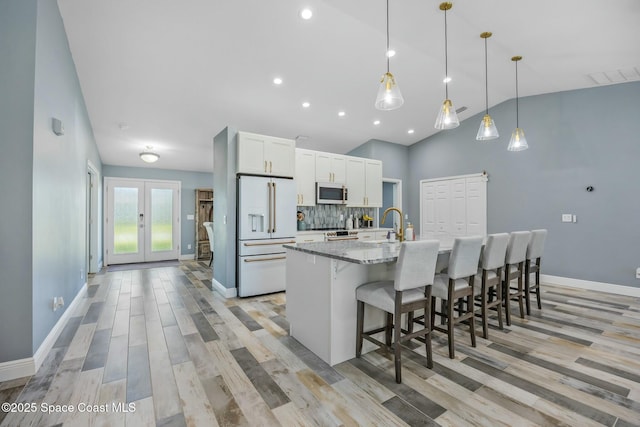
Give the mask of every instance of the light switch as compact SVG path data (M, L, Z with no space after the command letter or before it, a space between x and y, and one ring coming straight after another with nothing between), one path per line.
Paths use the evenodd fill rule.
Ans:
M187 216L187 220L194 220L194 214L188 214Z
M571 214L562 214L562 222L567 222L569 223L573 221L573 215Z

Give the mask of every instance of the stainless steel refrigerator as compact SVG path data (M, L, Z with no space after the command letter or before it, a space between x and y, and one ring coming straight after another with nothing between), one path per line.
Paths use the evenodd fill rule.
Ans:
M238 282L238 296L243 297L276 292L285 290L286 270L286 251L281 245L295 242L296 228L296 188L293 179L267 177L259 176L239 175L237 180L238 198L237 220L238 234L237 266Z

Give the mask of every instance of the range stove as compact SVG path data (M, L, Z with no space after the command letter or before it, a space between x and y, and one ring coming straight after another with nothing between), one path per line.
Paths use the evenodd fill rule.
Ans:
M325 241L331 241L352 240L358 240L358 230L337 230L333 229L332 231L327 231L323 234L325 234Z

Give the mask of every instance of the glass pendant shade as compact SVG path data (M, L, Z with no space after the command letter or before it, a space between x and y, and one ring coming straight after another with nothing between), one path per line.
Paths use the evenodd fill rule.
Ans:
M455 128L459 126L459 121L454 107L450 99L445 99L439 111L435 124L435 128L443 130L447 129L451 129Z
M499 134L496 126L492 118L487 114L485 114L482 120L477 133L476 140L482 141L495 139L499 137Z
M387 72L382 77L375 103L375 107L380 110L393 110L398 108L403 105L404 100L394 77L391 73Z
M525 137L523 129L517 128L513 131L508 147L508 151L520 151L528 149L528 145Z

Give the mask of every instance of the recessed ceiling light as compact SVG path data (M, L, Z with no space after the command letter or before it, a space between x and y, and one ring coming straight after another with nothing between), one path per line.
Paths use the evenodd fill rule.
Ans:
M309 20L313 16L313 12L311 9L307 8L300 10L300 17L305 20Z
M343 111L339 111L341 112L338 112L338 116L341 117L343 117L347 114Z
M414 129L410 129L406 132L409 134L413 134L415 132Z
M443 83L446 83L451 82L452 78L449 76L448 76L443 79Z
M303 108L308 108L310 107L310 103L308 102L303 102L302 105Z
M282 78L278 77L277 77L273 79L273 83L276 85L281 85L283 82Z
M396 55L396 51L392 49L389 49L386 54L386 56L390 58Z
M381 123L380 120L376 120L372 123L377 126L378 125Z

